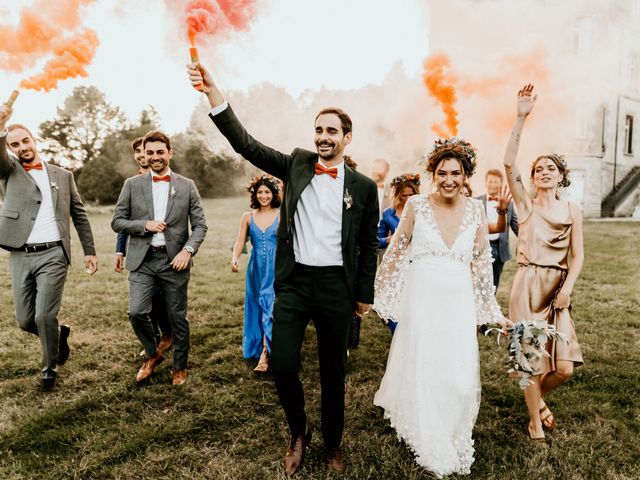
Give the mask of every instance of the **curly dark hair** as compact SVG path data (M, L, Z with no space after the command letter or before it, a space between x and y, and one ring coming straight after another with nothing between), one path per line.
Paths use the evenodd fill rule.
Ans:
M279 208L281 204L280 190L278 184L277 179L267 174L253 177L250 181L247 190L250 194L250 208L255 209L260 209L260 204L257 199L257 192L260 186L265 185L272 193L273 196L270 207L275 208Z
M570 170L569 170L565 159L563 155L553 153L542 155L535 159L531 166L531 179L533 179L535 171L535 168L538 162L543 159L548 159L553 161L557 167L562 177L561 181L558 184L559 187L568 187L571 183L568 177Z
M466 176L469 178L473 175L476 167L476 153L475 149L471 144L460 138L454 137L450 139L438 139L435 143L433 149L426 159L426 171L433 175L442 162L449 158L454 158L459 161Z

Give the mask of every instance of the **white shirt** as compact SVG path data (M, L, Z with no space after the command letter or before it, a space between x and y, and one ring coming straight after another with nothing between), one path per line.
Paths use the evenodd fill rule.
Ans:
M298 202L294 216L293 237L294 254L296 262L310 266L343 266L342 245L342 220L345 170L343 162L335 167L339 171L336 179L327 174L315 175L302 193ZM327 166L319 160L322 165Z
M489 224L493 224L497 223L498 219L498 214L496 209L498 202L493 200L489 200L487 195L486 210L487 220ZM493 233L488 235L489 241L499 240L500 235L499 233Z
M159 182L153 182L153 177L152 180L152 191L154 210L154 220L157 221L164 222L165 220L170 188L170 182L161 181ZM151 244L153 246L163 246L166 244L163 231L159 233L154 233L152 237ZM162 175L158 175L152 172L152 177ZM172 174L170 168L167 173L168 175Z
M382 217L383 209L383 205L385 190L384 186L383 188L378 187L377 190L378 194L379 206L379 216L380 220Z
M61 240L59 230L56 221L51 189L54 188L51 184L47 172L46 162L42 162L43 169L39 170L33 169L28 172L36 183L41 193L41 204L31 232L27 239L26 244L33 244L49 242L55 242Z
M342 245L342 218L344 195L344 180L345 176L344 163L335 166L338 170L338 175L335 179L327 174L316 175L302 193L298 202L294 216L293 235L293 241L295 261L308 266L343 266ZM229 106L226 100L221 104L215 107L210 111L210 115L214 116L224 111ZM327 166L319 160L322 165Z

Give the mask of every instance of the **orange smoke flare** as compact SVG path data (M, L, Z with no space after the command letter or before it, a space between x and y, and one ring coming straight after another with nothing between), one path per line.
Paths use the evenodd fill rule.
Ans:
M85 30L70 37L66 36L81 25L80 12L81 7L92 3L96 0L35 0L31 7L21 9L18 24L14 26L0 25L0 68L19 73L31 68L38 62L53 54L55 56L45 63L43 72L22 81L20 85L25 88L49 90L56 87L59 80L87 75L85 68L93 59L98 42L97 34L92 30Z
M188 38L192 46L195 46L195 38L200 34L212 35L224 33L233 30L247 30L255 14L255 0L190 0L185 7L185 19Z
M438 136L447 138L457 135L458 115L455 105L457 99L455 86L456 80L456 76L449 68L450 63L448 57L444 54L435 54L425 60L424 65L423 82L431 96L437 101L445 116L444 125L436 124L432 125L432 129Z
M55 57L46 62L42 73L23 80L19 83L21 87L29 89L49 91L56 88L60 80L78 77L87 77L88 74L85 68L91 61L95 55L96 50L99 43L97 35L93 30L87 29L69 38L58 41L53 45L53 52Z

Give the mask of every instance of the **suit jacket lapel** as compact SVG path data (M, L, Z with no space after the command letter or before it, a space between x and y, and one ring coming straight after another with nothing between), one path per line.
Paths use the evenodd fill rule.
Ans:
M345 163L344 168L345 174L343 194L342 211L342 242L343 256L344 254L349 236L351 225L351 217L354 200L356 178L354 172Z
M57 172L55 169L51 168L48 165L45 167L48 177L51 191L53 208L55 213L57 207L58 191Z
M151 220L153 220L155 217L153 198L152 189L152 184L151 173L147 173L143 178L143 182L142 186L145 203L146 203Z
M287 229L286 234L289 239L293 225L293 220L297 205L301 195L305 188L309 185L315 174L315 164L317 161L317 155L314 162L310 162L301 169L300 174L295 180L291 179L289 181L289 185L291 189L291 196L287 204L287 212L286 225Z
M177 179L176 178L172 171L172 173L170 176L169 191L168 196L169 194L167 205L165 216L165 221L169 216L172 206L173 206L176 188L175 187L177 183ZM172 192L174 192L174 195L172 195Z

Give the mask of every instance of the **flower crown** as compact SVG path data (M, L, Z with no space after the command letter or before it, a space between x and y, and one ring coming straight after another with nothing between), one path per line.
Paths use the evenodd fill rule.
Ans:
M453 146L458 145L462 147L467 155L468 159L472 162L475 162L477 155L475 147L471 144L465 140L459 137L452 137L448 139L437 139L434 144L432 150L428 156L429 156L439 149L446 146Z
M401 184L407 183L411 183L417 186L420 186L420 173L414 174L404 174L397 176L393 178L390 184L393 188Z
M279 194L279 188L278 183L275 177L265 174L253 177L249 182L247 187L247 191L251 193L255 193L258 187L262 184L266 185L274 194Z

